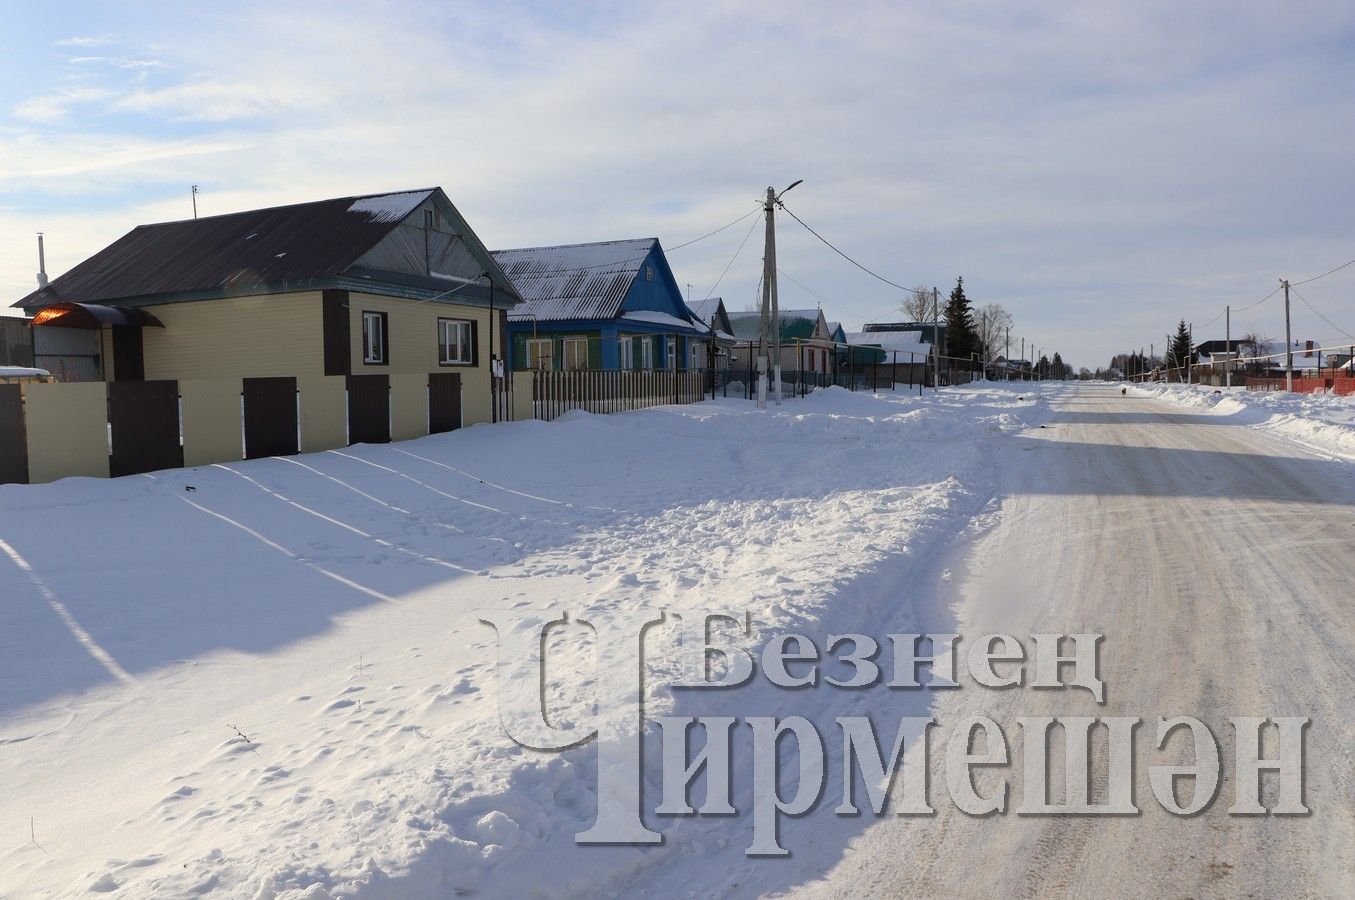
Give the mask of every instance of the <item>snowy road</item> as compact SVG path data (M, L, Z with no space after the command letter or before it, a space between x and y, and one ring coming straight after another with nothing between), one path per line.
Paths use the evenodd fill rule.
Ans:
M1005 724L1022 715L1194 715L1210 726L1223 752L1223 782L1215 805L1196 818L1173 818L1152 801L1146 764L1135 773L1139 816L1108 818L998 816L976 820L941 802L936 818L882 820L856 837L825 877L799 886L809 895L1109 896L1124 893L1169 896L1351 896L1355 891L1351 713L1355 666L1355 481L1350 464L1322 458L1213 416L1195 414L1161 401L1121 397L1116 387L1074 387L1051 402L1050 417L1021 447L1031 464L1009 469L999 525L979 541L971 555L976 568L957 584L961 633L1099 632L1105 635L1101 661L1108 702L1099 708L1086 692L958 690L944 694L933 710L940 723L979 713ZM1231 716L1308 716L1306 802L1313 814L1300 818L1233 817L1226 813L1233 800ZM1009 735L1015 771L1020 767L1020 742ZM1137 739L1151 752L1152 733L1141 727ZM946 783L933 773L934 792Z
M1094 386L976 386L933 393L824 391L762 414L742 400L473 428L407 443L111 479L0 488L0 785L0 896L75 895L301 898L446 896L895 895L1352 895L1351 673L1355 670L1355 467L1257 429L1250 420ZM663 845L584 847L574 841L597 811L596 743L560 753L527 753L507 739L498 718L495 639L476 609L563 607L607 614L659 607L680 615L716 604L750 613L754 652L774 634L1012 633L1101 632L1105 706L1078 691L782 689L759 677L734 691L671 691L677 660L650 639L648 715L807 716L823 734L829 774L817 809L781 823L789 857L749 857L749 727L734 729L735 816L653 817L658 742L647 742L648 822L665 832ZM902 716L934 717L939 730L974 712L1002 725L1014 755L1007 769L976 774L981 793L1005 776L1013 809L1022 797L1019 716L1197 716L1211 727L1223 751L1225 780L1211 809L1196 818L1174 819L1151 799L1147 765L1187 762L1189 741L1155 756L1148 722L1138 730L1137 816L1106 819L1004 815L972 820L947 802L945 778L932 776L933 817L835 816L843 782L836 717L870 715L887 735ZM1307 716L1307 818L1234 818L1230 716ZM575 626L551 637L550 706L562 717L592 715L599 662L587 629Z

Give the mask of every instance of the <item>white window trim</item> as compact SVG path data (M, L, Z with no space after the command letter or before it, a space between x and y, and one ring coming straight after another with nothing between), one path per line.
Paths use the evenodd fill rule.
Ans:
M553 367L553 343L551 338L529 338L526 345L527 361L527 368L533 370L548 369ZM551 365L542 366L543 357ZM539 349L544 347L547 352L543 354Z
M640 368L644 370L652 370L654 366L653 341L652 336L646 335L641 339L642 359L642 364Z
M588 337L570 336L561 338L561 348L562 368L569 371L587 370L589 358ZM580 360L580 346L582 348Z
M386 349L389 340L386 332L388 321L385 313L377 311L362 311L362 320L363 363L367 365L384 365L388 364ZM373 329L369 323L378 322L377 328Z
M475 364L473 345L474 322L470 320L446 318L438 318L437 323L438 330L439 366L470 366ZM464 358L455 358L448 351L457 349L464 350ZM448 342L448 330L450 325L457 332L456 339ZM459 338L464 331L464 343Z

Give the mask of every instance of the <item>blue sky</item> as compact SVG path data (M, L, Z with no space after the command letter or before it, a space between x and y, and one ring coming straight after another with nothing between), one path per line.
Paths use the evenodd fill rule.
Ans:
M32 285L34 231L45 231L50 273L59 274L139 223L190 216L189 185L198 185L203 214L326 197L441 184L492 248L655 235L675 246L750 210L766 185L806 179L786 200L809 223L865 265L902 284L946 288L963 274L976 304L1001 301L1017 319L1014 334L1060 349L1073 363L1097 366L1118 350L1159 341L1180 316L1197 323L1197 337L1221 336L1222 322L1204 327L1227 303L1242 306L1264 297L1279 276L1308 277L1355 257L1355 3L5 3L0 17L0 296L8 303ZM783 216L777 244L782 269L825 299L828 318L860 322L888 316L900 292L854 269ZM676 252L670 258L679 281L706 295L742 240L743 226ZM1355 332L1355 268L1313 284L1303 294L1343 330ZM756 234L717 288L733 309L753 302L760 264ZM1283 336L1281 307L1274 300L1234 317L1234 330L1256 328ZM1346 339L1300 304L1295 308L1295 337ZM783 280L782 306L814 306L818 298Z

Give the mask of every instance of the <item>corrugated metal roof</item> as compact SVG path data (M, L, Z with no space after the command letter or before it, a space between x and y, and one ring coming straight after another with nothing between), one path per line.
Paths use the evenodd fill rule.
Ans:
M34 308L57 302L96 302L199 291L245 289L338 276L438 189L432 188L404 192L346 197L137 227L117 241L14 305Z
M654 238L493 251L493 256L517 288L524 302L510 313L510 318L543 321L577 319L610 319L616 316L645 259L658 241Z
M722 297L709 297L687 305L690 311L704 323L712 326L712 319L717 313L722 301Z
M782 342L798 338L805 340L813 338L819 315L819 309L810 310L779 310L780 335ZM732 312L728 313L734 336L741 341L758 341L760 333L760 312Z

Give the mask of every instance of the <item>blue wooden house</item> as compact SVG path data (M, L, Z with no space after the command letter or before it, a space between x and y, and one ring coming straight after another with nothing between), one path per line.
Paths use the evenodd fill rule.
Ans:
M524 300L508 316L510 364L513 369L604 369L608 370L685 369L693 366L697 347L711 339L708 327L689 312L657 238L495 251L494 256Z

